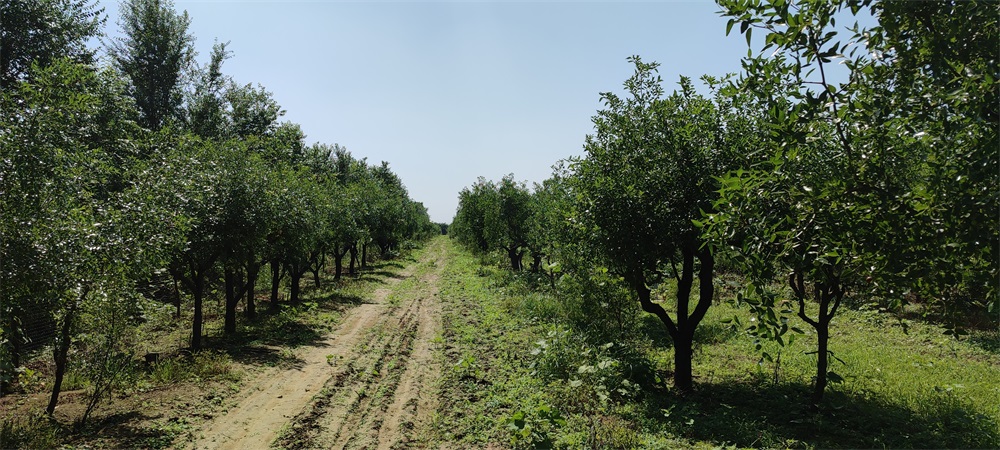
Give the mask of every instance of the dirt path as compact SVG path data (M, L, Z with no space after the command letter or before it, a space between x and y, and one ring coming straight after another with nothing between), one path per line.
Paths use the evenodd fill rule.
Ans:
M275 443L285 448L396 448L421 439L436 407L434 388L440 370L433 358L433 342L440 330L437 280L444 264L445 250L440 239L431 242L419 260L403 269L403 279L389 278L386 286L376 291L371 302L360 305L349 311L338 328L319 345L302 349L297 356L305 363L294 369L273 371L260 376L258 381L247 388L251 394L203 428L194 447L198 449L238 449L266 447Z

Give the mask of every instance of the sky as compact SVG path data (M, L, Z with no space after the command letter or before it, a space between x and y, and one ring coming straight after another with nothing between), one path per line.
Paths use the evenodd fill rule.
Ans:
M255 1L175 1L175 9L189 13L200 64L207 62L214 41L228 42L233 55L222 70L240 83L261 83L287 112L282 119L300 124L309 142L344 145L355 156L376 164L386 160L405 185L411 197L427 206L432 221L450 223L457 207L458 192L481 176L494 181L509 173L530 186L551 176L551 167L561 159L582 155L585 136L593 131L591 119L601 107L600 92L619 92L634 68L626 61L632 54L661 64L660 72L668 92L676 88L679 76L721 75L740 70L740 59L747 55L746 40L735 32L726 37L726 20L710 0L627 2L421 2ZM106 32L112 37L118 33L118 0L99 0L109 17Z

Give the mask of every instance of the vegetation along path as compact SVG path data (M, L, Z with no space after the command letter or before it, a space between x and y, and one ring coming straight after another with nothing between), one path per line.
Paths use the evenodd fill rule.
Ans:
M416 262L409 263L398 276L388 278L385 286L376 290L370 302L359 305L347 314L338 328L317 345L304 348L297 357L302 363L288 369L277 369L262 376L244 391L250 394L223 415L205 425L194 448L235 449L256 447L276 441L282 447L315 448L390 448L422 437L433 411L435 395L426 393L434 388L439 371L433 356L432 341L439 333L437 284L445 255L445 241L433 240Z

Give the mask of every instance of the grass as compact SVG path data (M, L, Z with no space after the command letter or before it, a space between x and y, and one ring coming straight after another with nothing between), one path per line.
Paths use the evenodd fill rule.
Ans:
M623 303L619 308L629 315L619 320L626 332L611 334L606 305L555 294L529 275L514 275L497 265L484 265L460 248L451 247L443 278L444 325L442 359L447 369L442 381L443 408L436 422L437 440L462 447L483 447L500 444L518 448L546 447L577 448L716 448L720 447L859 448L993 448L1000 444L1000 365L996 333L980 332L960 341L944 334L942 327L911 320L903 328L896 319L875 310L841 310L833 321L830 347L838 359L831 368L846 380L829 386L823 407L817 412L807 406L815 365L815 334L795 317L791 321L806 332L785 348L766 341L762 346L775 360L762 359L752 338L722 322L737 315L747 324L747 314L726 301L717 301L697 330L694 363L696 390L683 396L670 387L673 359L670 341L658 320ZM589 305L590 323L572 310ZM616 305L612 289L605 303Z

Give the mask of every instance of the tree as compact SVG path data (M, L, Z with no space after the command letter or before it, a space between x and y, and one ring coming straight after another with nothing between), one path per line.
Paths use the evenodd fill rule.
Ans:
M639 57L631 57L636 73L624 83L630 97L623 99L610 92L602 93L602 99L606 107L593 118L596 133L587 137L585 158L573 160L570 167L573 174L568 181L579 203L572 219L585 229L580 234L591 251L614 272L622 276L637 296L642 309L660 319L672 338L675 352L674 386L682 391L690 390L693 384L691 364L694 332L713 301L714 257L694 223L704 211L710 211L718 186L714 177L733 168L735 149L717 148L717 137L723 128L713 101L696 94L689 79L681 78L681 90L665 98L655 63L643 63ZM676 316L672 318L663 305L654 301L652 292L670 276L676 283ZM698 300L692 307L690 298L696 270L698 274Z
M201 69L195 82L194 87L186 106L186 127L194 134L207 139L225 139L231 137L228 113L224 97L225 89L232 81L222 73L222 64L233 55L225 49L229 44L216 42L213 46L209 64Z
M177 15L172 0L130 0L122 4L119 25L124 36L108 46L109 53L116 67L131 80L131 93L141 113L140 122L147 129L157 130L173 120L180 118L183 97L181 88L183 73L190 68L194 57L193 36L187 31L191 21L186 12Z
M774 141L767 147L772 156L766 164L730 174L725 180L719 215L712 218L710 228L737 243L756 285L759 316L768 318L762 333L779 337L789 328L774 314L776 293L767 292L768 281L781 277L789 284L799 317L817 330L817 374L811 401L818 406L828 381L841 379L829 370L829 323L848 291L889 296L897 306L907 290L949 295L954 289L979 283L988 297L997 291L982 280L996 276L997 237L978 231L998 227L996 139L996 6L974 2L917 3L860 1L760 3L740 1L722 1L731 29L736 23L748 37L754 28L766 30L765 49L776 47L772 57L747 59L742 87L775 101L768 114ZM839 42L835 24L838 14L867 8L882 24L875 28L850 30L856 46ZM849 72L847 82L833 83L828 72L836 59L843 61ZM817 318L810 318L803 308L810 297L820 305ZM784 86L776 90L759 84L762 79ZM969 20L983 25L983 30L968 27Z
M522 270L522 261L524 252L528 245L530 221L534 211L532 194L523 183L516 182L511 174L504 177L496 183L480 178L470 191L467 187L461 191L459 205L452 231L454 236L465 244L480 251L503 250L510 261L511 269L517 271Z
M221 232L218 237L221 250L220 261L223 267L225 294L224 334L231 335L236 332L236 310L239 302L246 294L248 315L253 315L253 291L259 271L265 260L263 256L268 236L274 232L271 227L275 222L277 209L271 170L266 167L259 156L230 141L231 147L222 162L226 165L215 169L223 173L220 182L222 213L218 227Z
M0 147L5 152L0 190L3 194L0 234L3 257L3 302L15 315L27 306L50 312L58 327L53 353L56 368L50 401L45 411L51 415L57 403L68 362L69 347L80 331L102 337L89 364L116 350L134 324L126 318L109 328L107 323L80 321L84 311L128 310L136 297L134 282L162 261L161 249L170 246L170 229L159 226L165 214L148 197L132 195L133 189L121 185L123 166L116 160L135 144L126 139L116 138L133 129L127 119L131 115L116 108L127 108L130 103L118 101L123 95L113 73L96 74L90 67L59 59L43 69L36 65L30 81L21 82L18 94L4 94ZM90 371L94 388L92 401L84 416L84 421L99 400L117 383L117 377L124 369L120 363ZM4 329L4 340L19 339L15 322L13 329Z
M468 247L483 252L490 250L491 246L488 238L486 221L493 209L495 202L495 188L492 182L480 177L471 188L463 188L459 194L459 203L451 229L451 236Z
M504 176L496 187L498 213L492 222L493 226L487 227L492 237L492 241L506 252L510 261L512 270L519 271L523 268L522 264L523 254L528 244L528 228L530 219L533 212L531 193L523 183L518 183L513 180L513 175Z
M846 4L858 8L870 5L870 12L879 18L879 27L868 31L867 43L878 58L857 61L854 70L863 74L869 84L882 83L894 89L878 92L878 103L889 105L894 114L886 116L888 123L897 125L893 137L921 135L915 141L921 151L914 156L927 165L915 174L918 181L912 202L922 221L909 228L906 274L922 282L915 288L926 297L939 299L954 327L968 307L991 307L1000 321L1000 236L994 231L1000 228L1000 160L997 156L1000 122L1000 5L987 1L953 1L939 2L871 1Z
M251 84L241 86L234 83L225 91L225 99L231 109L230 114L230 120L231 134L235 137L242 139L253 137L263 138L274 135L278 124L277 120L286 113L274 99L272 94L259 84L255 87Z
M203 303L209 289L209 281L217 275L216 265L226 249L222 240L229 230L224 229L225 205L224 172L217 169L225 166L225 153L218 144L190 137L165 135L161 137L171 142L166 146L176 148L172 153L153 155L151 167L144 175L149 178L148 184L157 184L156 180L162 180L161 191L172 192L162 200L185 222L186 235L181 246L174 248L168 269L173 277L193 296L194 310L192 322L191 349L196 351L202 348Z
M573 234L568 218L574 215L574 200L570 194L566 179L565 166L561 163L554 167L553 176L539 184L535 183L532 202L532 212L528 221L527 244L532 257L532 272L539 272L542 268L542 260L545 259L547 268L546 273L549 277L551 286L555 286L555 274L551 267L553 260L567 255L561 250L567 247L573 247L578 240Z
M90 63L93 59L93 51L87 48L87 40L97 36L104 21L101 17L102 9L96 9L90 0L2 0L0 4L0 91L14 91L18 82L27 79L31 72L32 63L44 67L61 58L68 58L79 63Z

